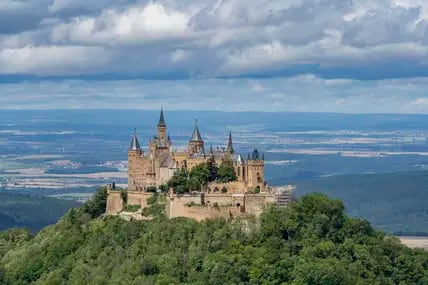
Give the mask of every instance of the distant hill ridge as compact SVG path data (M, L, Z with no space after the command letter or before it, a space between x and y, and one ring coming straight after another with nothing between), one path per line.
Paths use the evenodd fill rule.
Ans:
M419 235L428 235L428 206L427 202L428 192L428 171L411 171L409 172L365 174L355 174L339 175L308 180L295 181L297 186L295 192L296 196L301 196L314 192L319 192L328 195L329 197L341 199L345 204L348 214L352 216L366 218L376 227L395 234Z

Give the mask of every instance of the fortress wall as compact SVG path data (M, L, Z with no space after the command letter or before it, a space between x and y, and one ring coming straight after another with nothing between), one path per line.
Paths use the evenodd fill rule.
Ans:
M121 212L123 208L123 202L121 196L120 191L110 191L107 199L106 214L113 214ZM149 198L152 194L153 193L148 193L136 191L128 191L127 194L128 198L127 203L129 205L140 205L142 209L143 208L147 206L147 198Z
M108 215L120 212L122 210L123 206L123 204L122 199L120 195L120 191L110 191L108 196L106 210L106 214Z
M222 193L224 194L215 194L209 193L211 194L205 194L204 196L205 204L210 205L214 205L212 204L216 203L220 206L223 206L231 204L233 205L234 200L232 196L232 194Z
M142 209L143 208L147 206L147 199L153 194L151 193L135 191L128 191L127 196L128 194L128 199L127 204L130 205L140 205Z
M244 200L245 198L245 211L250 214L252 214L256 216L259 216L262 212L264 208L265 207L269 204L275 203L275 196L273 195L265 194L267 195L257 194L246 194Z
M232 206L230 207L224 207L202 206L187 206L184 204L178 204L170 208L169 213L169 218L180 217L185 217L194 219L198 221L202 221L207 219L224 218L240 217L245 215L245 213L241 212L241 207Z
M246 192L247 192L247 187L246 187L244 182L236 181L232 182L224 183L219 183L213 182L208 185L208 186L211 191L212 194L217 186L220 192L223 188L223 187L227 188L229 194L233 193L234 194L242 194Z
M184 206L187 204L193 203L192 202L197 205L202 204L202 198L201 194L192 195L188 194L186 195L171 195L168 200L166 204L166 213L169 218L183 216L187 217L185 209L189 207ZM196 220L201 220L199 219L195 217Z

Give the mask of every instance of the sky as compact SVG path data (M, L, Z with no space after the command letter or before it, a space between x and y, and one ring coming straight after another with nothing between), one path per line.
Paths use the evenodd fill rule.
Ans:
M227 111L288 111L366 113L417 113L428 114L428 0L418 0L184 0L135 1L125 0L0 0L0 109L158 109L162 105L166 109L222 110Z

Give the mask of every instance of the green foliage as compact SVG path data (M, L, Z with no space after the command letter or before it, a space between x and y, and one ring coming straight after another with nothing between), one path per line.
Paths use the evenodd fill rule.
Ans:
M139 205L125 205L125 206L122 210L122 211L131 212L136 212L141 209L141 206Z
M13 228L0 233L0 257L3 256L7 252L15 247L17 247L21 246L32 238L31 233L27 230L25 229Z
M250 191L248 192L251 194L257 194L261 192L259 191L261 191L259 186L256 187Z
M25 227L35 232L48 225L56 223L70 208L81 207L83 204L78 202L47 197L30 196L12 193L9 191L7 192L0 192L0 230L4 230L15 227Z
M106 209L107 199L107 191L105 187L100 187L95 193L92 199L86 202L83 207L83 211L88 214L93 218L95 218L105 213Z
M411 284L422 285L428 283L428 253L422 250L413 250L400 244L397 239L376 231L364 220L350 219L343 212L344 208L342 203L319 194L313 194L302 198L286 208L269 207L258 220L250 221L216 219L200 222L184 218L166 219L162 216L146 221L125 221L116 216L92 219L90 214L80 209L69 211L56 225L46 228L33 238L24 232L8 232L0 234L0 243L5 253L0 262L0 284L6 284L219 284L362 284ZM162 204L156 203L149 208L156 207Z
M169 190L168 186L169 185L163 184L159 186L159 190L163 193L169 192L167 191Z
M159 195L156 193L152 194L148 199L147 197L147 203L148 205L152 205L156 203L157 203Z
M200 189L201 185L206 185L210 180L210 178L211 174L207 164L206 163L202 163L198 165L197 165L191 169L190 174L190 178L193 180L198 182L199 183L199 187Z
M233 165L231 162L227 161L224 161L220 166L218 170L218 175L217 180L220 182L224 183L234 181L237 179L235 174Z
M174 173L173 178L172 176L168 182L168 187L172 188L177 192L175 193L181 194L187 192L188 192L188 184L189 174L184 169L180 169Z
M181 194L194 191L200 191L210 182L216 181L223 182L228 182L236 180L233 166L231 162L224 162L218 169L213 159L209 159L207 163L203 163L199 164L192 168L190 172L186 172L185 170L180 170L176 172L172 178L168 181L168 186L173 188L177 192L175 193Z
M147 204L148 206L144 208L142 212L143 216L152 217L164 217L165 215L165 203L164 198L165 200L165 195L163 194L155 193L147 199Z
M223 187L221 190L222 193L227 193L227 191L228 191L226 187Z
M217 179L218 175L218 168L215 162L215 161L214 157L210 157L207 162L206 164L209 172L209 176L208 181L211 182L215 181Z

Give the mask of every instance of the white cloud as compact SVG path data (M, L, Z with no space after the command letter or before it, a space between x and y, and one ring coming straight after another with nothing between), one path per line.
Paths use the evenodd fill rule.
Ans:
M0 51L0 73L14 74L15 73L38 74L47 75L70 74L84 74L92 71L101 65L105 65L109 59L108 53L103 48L95 47L68 46L64 47L60 46L41 46L37 47L29 46L21 48L8 48Z
M359 113L428 113L428 78L383 80L372 81L348 80L332 85L331 80L327 80L311 75L286 78L262 79L255 81L244 79L225 80L221 79L189 80L175 80L171 81L153 80L95 81L73 80L30 82L1 84L0 85L0 108L5 109L15 108L26 109L76 108L149 109L156 109L161 105L168 109L219 110L232 111L303 111ZM265 87L260 89L257 85Z
M103 11L98 17L79 17L74 19L69 23L61 24L53 28L51 37L54 42L70 42L82 44L117 45L132 43L137 44L145 44L150 42L167 38L173 38L181 36L186 29L188 20L188 16L180 12L168 10L160 4L152 3L142 7L132 7L123 12L111 9Z
M30 21L20 14L8 14L7 25L3 25L0 16L0 49L13 48L17 49L29 46L93 46L109 50L115 65L100 66L94 73L126 73L128 68L130 73L145 76L150 73L150 69L162 70L162 74L190 74L204 77L271 73L278 69L309 65L320 66L327 69L342 68L349 69L394 62L398 64L411 62L426 64L428 2L423 0L381 0L377 1L361 0L356 1L328 0L221 0L208 2L201 0L184 0L180 1L162 0L155 1L109 0L104 1L37 0L33 1L1 1L0 11L20 10L36 17ZM69 69L68 74L79 74L80 70ZM15 27L22 32L9 33ZM300 72L314 72L309 67ZM3 28L6 34L1 35Z
M316 109L346 111L428 112L425 102L426 95L421 91L428 86L425 79L410 79L378 81L359 81L358 78L381 79L387 78L428 76L428 0L358 0L354 1L332 0L182 0L178 1L170 0L38 0L26 1L0 0L0 76L15 74L34 74L44 76L72 76L89 75L95 77L105 74L120 78L154 78L159 79L198 78L202 81L180 81L165 89L177 92L177 97L157 89L155 83L116 82L110 83L116 88L125 88L124 84L131 84L131 91L123 89L121 94L113 94L111 90L105 90L99 82L89 83L82 94L95 94L99 87L105 95L89 96L89 106L98 98L105 98L112 106L124 104L119 98L136 95L130 102L141 100L141 93L147 94L143 102L149 105L159 99L148 99L153 91L178 106L184 106L179 97L189 93L212 94L204 99L209 106L233 104L220 94L235 93L237 98L246 98L244 109L253 110L270 103L277 110L284 108L303 111ZM222 77L252 77L244 84L244 80L216 80ZM73 92L63 86L62 100L68 100ZM51 94L51 101L58 102L59 94ZM260 103L262 96L269 99ZM170 81L162 81L164 87Z

